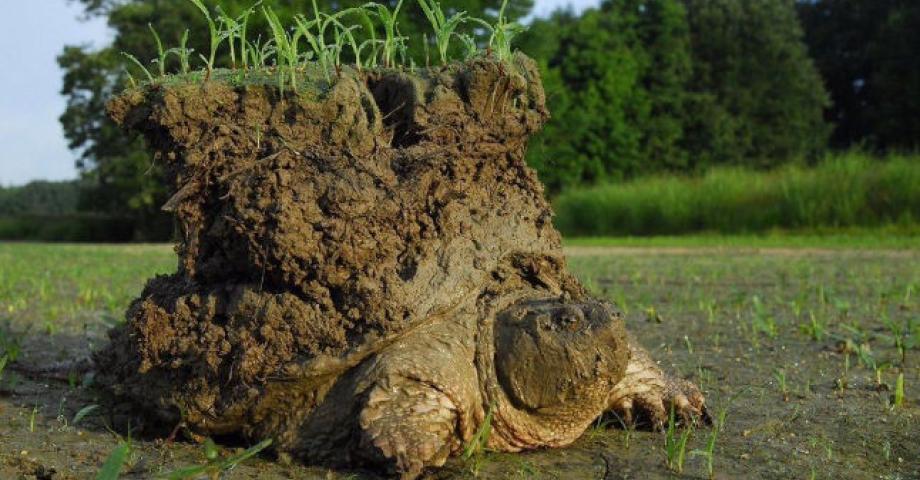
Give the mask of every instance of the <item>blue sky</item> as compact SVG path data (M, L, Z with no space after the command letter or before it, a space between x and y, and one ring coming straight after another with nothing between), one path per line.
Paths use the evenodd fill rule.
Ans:
M76 155L69 150L58 120L65 107L65 100L60 94L62 74L55 59L66 44L86 44L98 47L106 44L111 38L104 21L95 20L90 22L79 20L81 11L78 4L62 0L31 0L27 2L18 2L16 15L0 15L0 65L4 66L0 78L0 185L6 186L23 184L33 180L62 180L76 178L77 172L74 166ZM596 4L600 0L536 0L534 15L543 16L558 8L571 5L576 11Z

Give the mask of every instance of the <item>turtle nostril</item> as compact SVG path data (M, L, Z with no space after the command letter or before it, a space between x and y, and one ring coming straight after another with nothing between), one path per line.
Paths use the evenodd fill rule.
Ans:
M573 306L566 306L557 312L555 316L555 323L561 327L570 330L575 330L584 319L584 315L581 309Z

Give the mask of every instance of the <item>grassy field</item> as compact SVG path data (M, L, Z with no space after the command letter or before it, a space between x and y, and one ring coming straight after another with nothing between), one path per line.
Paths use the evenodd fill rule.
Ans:
M913 249L920 248L920 232L910 234L902 229L848 229L818 234L791 233L779 231L762 234L734 235L720 235L708 234L642 237L638 236L614 237L580 237L562 240L566 247L603 247L698 248L717 249L723 248L746 249L783 249L844 250Z
M737 233L770 231L776 229L813 230L887 226L893 230L917 230L920 214L920 156L892 156L882 159L855 152L850 152L828 158L815 167L786 166L770 172L753 171L741 168L714 168L701 177L662 176L642 178L634 181L566 191L553 201L557 216L554 224L565 234L573 236L670 235L697 232Z
M720 243L709 236L685 243L666 239L639 244L609 239L569 241L569 266L596 294L616 302L627 314L629 327L666 370L697 382L705 391L713 414L725 416L722 426L691 431L680 475L686 478L710 478L706 449L711 440L713 478L815 478L896 479L920 477L920 394L920 249L866 240L829 249L814 239L761 244L738 237ZM96 397L91 376L46 369L64 360L83 357L101 342L148 277L175 269L174 255L168 246L92 246L25 244L0 244L0 365L7 358L0 379L0 478L92 478L111 452L129 435L108 430L110 411ZM431 478L523 478L558 479L673 478L678 464L668 466L665 434L620 429L609 418L569 448L514 455L487 453L467 461L455 460ZM147 478L206 461L204 448L188 442L133 437L124 478ZM225 478L376 478L368 472L333 472L296 465L284 465L265 457L251 459L230 470ZM219 459L239 453L239 447L220 448Z

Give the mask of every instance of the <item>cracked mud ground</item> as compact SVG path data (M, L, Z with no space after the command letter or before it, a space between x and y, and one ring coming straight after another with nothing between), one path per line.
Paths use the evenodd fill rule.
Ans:
M707 249L572 249L568 250L570 268L597 294L618 303L628 311L628 325L661 364L704 387L715 413L726 408L725 425L715 445L714 478L812 478L920 478L920 447L917 443L920 372L920 320L920 251L891 251ZM175 256L167 246L70 246L7 244L1 246L0 317L4 345L18 341L21 351L17 361L5 367L0 386L0 478L91 478L119 440L108 428L108 412L99 407L73 426L74 414L97 401L91 380L53 367L70 358L84 356L104 341L104 334L151 275L175 269ZM431 478L523 478L546 479L674 478L666 466L662 434L598 425L571 447L512 455L487 453L469 460L455 459ZM188 442L134 437L134 450L123 478L146 478L204 461L201 447ZM225 478L376 478L372 472L325 470L281 463L268 456L252 459L225 473ZM682 477L708 478L704 458L687 455ZM890 325L903 325L902 337L915 346L906 350L902 366ZM892 390L903 367L906 405L892 409ZM687 451L704 448L711 430L699 430L692 434ZM861 357L892 366L881 371L882 389L878 389L875 372L862 361ZM818 340L809 328L812 313L824 331ZM222 446L221 455L229 455L246 445ZM777 373L785 373L785 396Z

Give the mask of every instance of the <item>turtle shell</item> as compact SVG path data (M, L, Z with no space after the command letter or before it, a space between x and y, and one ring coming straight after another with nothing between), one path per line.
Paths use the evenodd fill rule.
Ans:
M153 278L127 313L127 323L112 330L110 345L96 355L101 381L114 393L167 423L181 420L202 433L245 432L272 385L298 385L290 407L305 415L334 379L419 324L448 317L457 306L475 300L511 258L544 258L561 263L559 236L550 223L551 212L538 181L523 159L527 139L547 118L539 76L533 62L520 54L510 65L482 58L409 74L398 71L344 69L330 86L318 76L302 80L302 92L281 92L275 84L233 81L218 74L204 85L174 79L137 88L114 99L108 107L114 120L146 137L171 186L172 196L164 207L177 216L179 265L176 274Z

